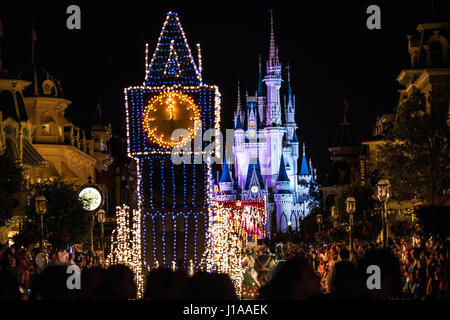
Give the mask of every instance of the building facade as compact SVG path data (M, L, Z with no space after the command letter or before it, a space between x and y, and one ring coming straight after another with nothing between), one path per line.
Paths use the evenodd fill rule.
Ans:
M450 64L449 53L450 31L450 23L446 22L419 23L416 28L417 33L413 35L408 35L408 51L410 55L410 63L409 67L401 70L396 79L402 88L399 92L399 105L408 97L414 89L419 89L426 97L427 104L431 93L441 95L450 102L449 96L450 90ZM385 142L384 136L388 129L394 126L396 119L396 113L379 115L374 125L372 137L362 142L362 154L360 159L361 167L361 183L374 185L374 181L370 179L372 175L377 175L373 167L379 149ZM409 201L405 201L400 203L394 203L395 209L401 209L410 208L413 204ZM421 203L413 201L417 205ZM450 104L449 106L449 116L450 114Z
M24 216L23 206L28 190L33 184L48 180L61 179L66 182L81 186L92 182L100 187L108 200L108 186L97 178L107 173L114 161L111 153L110 142L112 135L112 129L110 124L94 125L91 132L86 133L67 119L65 113L71 102L64 95L60 81L50 73L37 64L32 53L31 65L18 74L12 74L6 71L2 57L0 57L0 153L19 165L23 168L25 188L17 197L19 204L12 220L6 228L13 231L7 233L9 238L18 231L17 217ZM32 45L34 54L35 39L33 39Z
M305 143L301 146L296 132L298 127L295 120L296 105L295 96L292 92L289 68L287 74L287 78L283 80L282 67L278 54L278 49L275 43L273 24L273 15L271 21L269 55L266 65L266 73L263 79L260 60L259 77L256 91L254 97L246 94L244 108L241 101L239 84L236 110L234 114L234 134L233 159L225 159L221 174L216 182L215 189L221 191L218 196L223 200L266 200L268 216L268 233L286 232L291 228L296 231L299 227L299 220L309 213L308 202L308 196L311 190L315 188L316 173L310 161L306 160ZM287 93L282 104L280 89L285 80Z
M337 133L333 143L328 149L332 155L330 157L331 165L321 184L320 189L322 191L324 204L325 209L330 209L334 202L335 196L344 185L360 182L359 157L360 159L360 144L355 138L351 130L351 124L347 117L348 109L348 105L347 101L344 101L344 116L343 121L339 123Z

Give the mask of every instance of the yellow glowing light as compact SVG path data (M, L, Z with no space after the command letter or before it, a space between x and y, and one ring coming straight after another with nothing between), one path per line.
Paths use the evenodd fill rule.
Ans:
M166 91L151 99L144 112L144 118L143 125L149 140L165 148L179 147L184 145L194 138L201 125L199 109L192 99L187 95L177 91ZM178 140L172 140L172 132L177 129L185 129L189 132L189 136L183 136Z
M130 228L130 209L127 205L120 206L116 207L116 221L117 225L111 236L111 249L106 261L106 265L121 264L129 266L134 273L138 291L137 298L143 298L143 275L142 268L141 245L141 214L140 210L133 210L132 219L132 225Z

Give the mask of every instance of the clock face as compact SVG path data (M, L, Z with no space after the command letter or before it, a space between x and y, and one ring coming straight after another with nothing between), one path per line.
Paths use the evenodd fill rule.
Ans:
M144 116L143 125L148 138L152 142L157 144L162 147L168 148L172 148L176 146L181 146L193 139L200 126L200 117L198 107L188 95L178 92L170 92L164 92L150 100L144 112ZM172 133L177 129L184 129L188 131L177 140L172 140Z
M251 190L253 193L257 193L259 189L258 186L253 186L252 185Z
M100 191L96 188L92 187L86 187L81 190L79 194L79 198L83 200L83 206L85 210L90 211L94 211L98 209L99 209L102 204L102 195Z

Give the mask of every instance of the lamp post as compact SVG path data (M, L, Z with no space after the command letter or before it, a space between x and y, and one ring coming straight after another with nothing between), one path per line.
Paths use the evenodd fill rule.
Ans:
M101 250L104 257L104 223L106 219L106 212L104 209L100 209L97 213L97 219L100 224L101 230Z
M383 179L378 182L377 187L377 194L379 201L383 203L382 222L382 227L383 247L387 249L388 237L387 214L387 203L389 199L390 195L390 184L388 180L387 179Z
M291 240L292 226L292 222L290 221L289 220L287 224L288 226L288 231L289 239L289 243Z
M336 218L337 220L336 213L336 207L333 205L330 210L331 212L331 216L333 220L333 225L335 229L337 227L337 223Z
M41 231L40 244L40 248L42 251L43 247L44 230L43 225L43 217L47 210L47 201L45 197L45 196L40 195L42 196L37 196L35 199L36 212L40 217L40 227Z
M90 254L93 254L94 252L94 244L93 246L94 238L94 228L95 224L96 212L91 212L90 215L91 220L90 229L89 250Z
M349 223L350 227L349 234L349 239L350 247L354 246L353 245L352 233L353 221L353 214L355 213L356 209L356 199L353 197L347 197L346 202L345 200L346 206L346 210L349 215Z
M322 218L322 214L320 213L319 212L316 216L317 223L319 228L319 232L321 232Z

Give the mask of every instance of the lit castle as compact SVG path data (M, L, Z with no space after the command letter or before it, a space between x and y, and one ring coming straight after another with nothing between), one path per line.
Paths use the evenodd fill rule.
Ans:
M275 232L285 232L289 230L289 226L294 230L298 229L300 219L309 213L308 202L308 194L315 184L316 174L309 160L309 166L305 153L305 146L300 150L296 131L297 127L295 120L295 95L292 94L289 69L287 76L287 96L284 97L283 112L280 96L280 89L282 85L282 68L278 55L278 49L275 44L272 14L271 17L270 47L268 60L266 66L266 75L263 80L260 66L257 90L254 96L246 96L245 110L241 107L240 90L238 83L238 98L236 111L234 115L234 131L235 137L233 149L234 159L225 159L220 177L215 186L216 190L221 190L217 194L216 199L229 201L240 200L261 200L266 199L268 216L267 223L267 230L271 235ZM264 82L268 92L262 91ZM299 167L299 157L301 157L301 164Z

